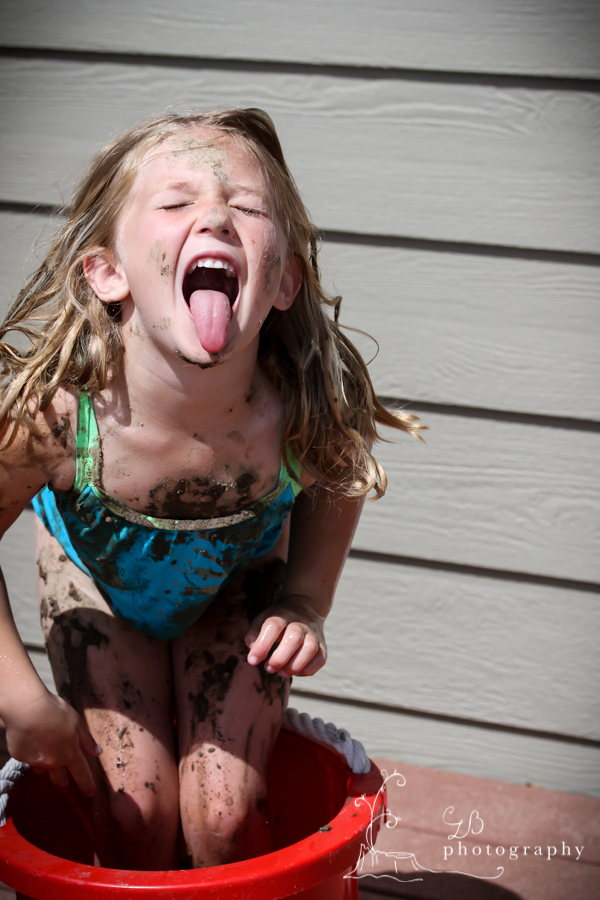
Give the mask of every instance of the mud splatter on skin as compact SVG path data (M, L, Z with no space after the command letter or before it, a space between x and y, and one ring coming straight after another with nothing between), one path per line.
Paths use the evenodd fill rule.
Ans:
M70 421L68 417L62 416L56 424L52 428L52 433L54 437L58 442L62 448L66 450L71 436L72 435Z
M272 705L276 699L284 706L287 698L288 688L291 684L292 678L285 679L276 674L270 674L265 671L263 662L256 666L260 679L260 685L254 685L258 694L263 694L268 701L269 705ZM272 648L272 653L276 648L277 645Z
M276 604L280 596L285 576L286 564L282 559L274 559L260 568L247 570L242 585L244 596L241 602L249 624L266 608ZM255 687L257 692L264 695L270 706L277 699L284 706L292 679L284 679L276 674L270 674L265 671L264 662L256 666L260 681ZM248 651L244 644L240 652L247 656ZM269 656L273 653L277 645L274 645Z
M275 559L261 567L248 570L243 577L242 588L244 596L241 602L249 624L266 608L277 603L283 586L287 564L282 559Z
M167 256L166 243L162 240L156 240L152 246L150 252L150 259L158 265L159 274L163 277L169 275L173 272L173 267L166 262Z
M202 654L208 667L204 670L200 687L196 693L188 692L188 699L192 707L192 733L198 723L205 721L210 709L215 709L217 703L222 703L225 699L230 688L235 671L239 663L238 657L232 654L223 662L217 662L211 651L203 650ZM184 669L188 670L198 658L190 654L186 660ZM201 651L193 651L199 654Z
M156 330L164 331L171 327L172 321L170 317L165 316L153 323L151 327Z
M76 619L68 612L57 615L54 619L62 637L61 647L68 679L61 682L59 689L60 695L66 699L74 709L80 711L83 707L91 705L100 705L99 700L91 686L88 674L88 651L90 647L102 648L107 646L109 642L107 635L100 631L91 621L85 622L82 616Z
M168 478L162 480L149 490L145 513L163 518L184 519L209 519L234 514L244 508L251 499L251 487L259 481L257 474L248 468L235 479L227 475L221 481L205 476L192 475L176 479ZM221 499L226 492L235 490L237 497L225 502Z
M196 366L201 369L208 369L216 366L222 364L223 360L220 359L208 362L193 361L183 355L180 351L176 350L175 352L178 357L182 360L190 365Z
M235 480L235 486L238 494L242 500L246 502L250 500L252 485L256 483L258 479L251 471L246 471Z
M186 161L190 169L197 171L204 169L210 169L215 179L221 183L226 183L230 177L223 167L225 152L213 141L203 141L194 137L189 137L178 140L177 144L171 152L172 157L176 159L182 156L186 156Z

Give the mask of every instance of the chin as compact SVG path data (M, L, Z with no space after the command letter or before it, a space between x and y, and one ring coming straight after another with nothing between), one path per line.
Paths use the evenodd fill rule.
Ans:
M188 356L184 353L180 351L176 351L177 357L186 363L201 369L209 369L221 364L224 361L221 357L205 359L194 359L195 354L191 354Z

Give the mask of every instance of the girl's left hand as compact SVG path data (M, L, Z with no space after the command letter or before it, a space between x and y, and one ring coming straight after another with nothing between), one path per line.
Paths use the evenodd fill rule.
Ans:
M257 665L265 659L264 668L266 672L286 678L292 676L309 676L315 674L326 662L327 652L324 634L324 617L317 614L310 598L302 595L285 596L279 604L269 607L253 620L244 641L249 649L248 662L252 665ZM269 653L277 643L278 645L267 660Z

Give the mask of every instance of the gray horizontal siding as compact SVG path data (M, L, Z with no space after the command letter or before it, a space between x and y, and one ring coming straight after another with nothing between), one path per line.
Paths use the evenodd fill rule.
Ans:
M372 551L586 581L597 581L599 573L600 434L493 420L427 413L424 418L430 429L426 434L427 447L415 441L378 445L377 456L388 473L389 489L383 500L366 504L354 542L356 547Z
M600 12L594 0L495 0L491 2L459 0L377 0L367 5L339 0L305 0L301 3L282 3L278 0L228 0L227 4L207 6L194 1L104 0L5 0L0 8L0 32L4 44L130 53L312 63L331 65L400 67L412 69L529 74L599 78Z
M353 79L316 75L287 75L204 70L198 71L46 60L0 59L0 115L5 125L0 140L0 199L55 204L62 202L58 182L68 196L65 174L75 175L90 155L107 137L165 108L208 108L251 105L264 107L274 118L291 164L315 221L325 229L584 252L599 252L600 175L597 168L600 97L592 93L408 81Z
M351 558L347 563L328 624L329 664L308 683L295 683L318 693L418 710L593 739L600 743L600 659L597 649L597 636L600 632L600 596L591 593L434 570L427 570Z
M346 244L324 241L321 261L326 284L344 298L341 321L376 336L380 350L369 369L379 394L449 404L599 420L600 414L600 267L577 265L549 260L515 259L458 253ZM375 354L375 344L350 333L368 360Z

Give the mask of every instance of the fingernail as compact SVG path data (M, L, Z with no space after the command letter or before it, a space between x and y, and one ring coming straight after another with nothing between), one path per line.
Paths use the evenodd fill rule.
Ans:
M103 752L102 748L97 744L95 744L95 748L94 748L97 755L101 755Z
M258 660L256 656L251 654L247 657L248 662L252 665L253 665L257 664Z

